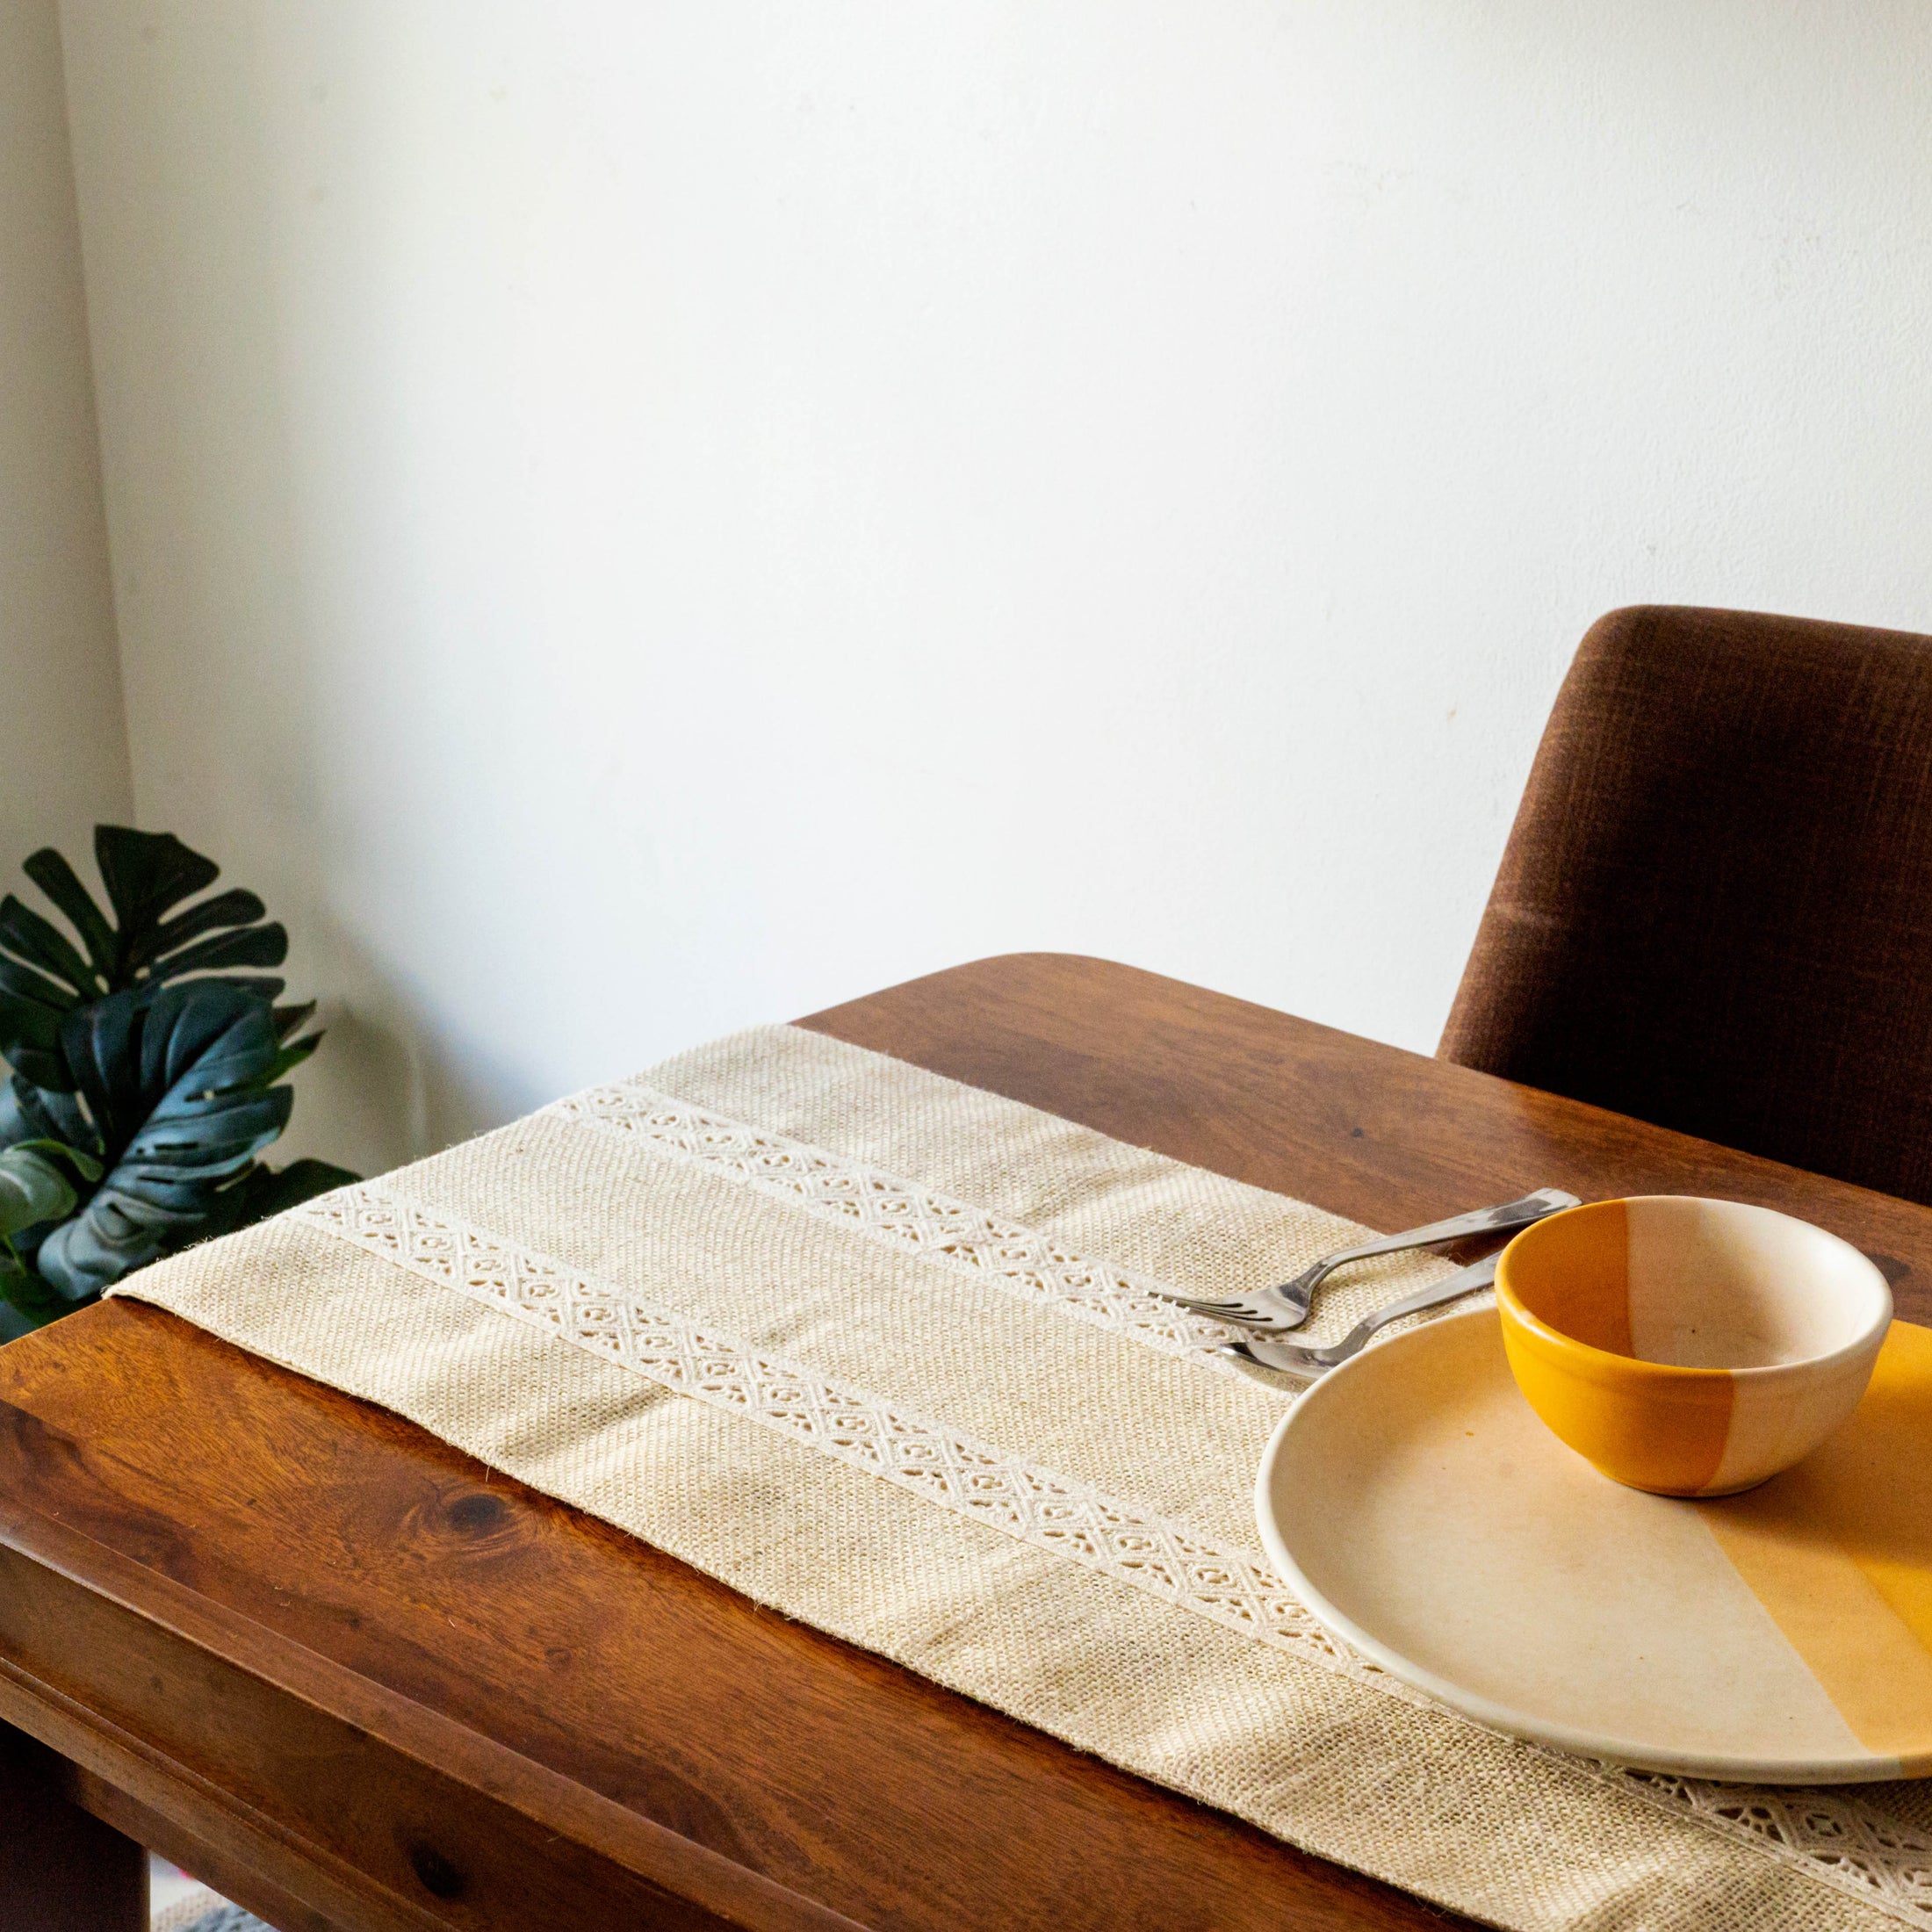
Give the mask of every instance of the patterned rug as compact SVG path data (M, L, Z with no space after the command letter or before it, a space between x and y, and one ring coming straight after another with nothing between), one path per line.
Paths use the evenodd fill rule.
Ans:
M151 1922L151 1932L271 1932L271 1928L239 1907L220 1900L206 1888L198 1888L195 1893L155 1912Z

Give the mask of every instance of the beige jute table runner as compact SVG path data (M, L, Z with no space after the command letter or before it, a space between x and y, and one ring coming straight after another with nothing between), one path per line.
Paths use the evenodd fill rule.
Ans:
M1920 1785L1755 1791L1621 1771L1499 1737L1415 1694L1330 1641L1265 1568L1251 1510L1255 1466L1294 1390L1213 1352L1222 1331L1158 1299L1150 1283L1208 1294L1279 1281L1357 1231L1321 1209L1195 1169L898 1062L789 1027L739 1034L133 1276L121 1288L288 1367L396 1411L507 1474L600 1516L768 1604L1305 1848L1495 1923L1517 1928L1932 1928L1932 1806ZM1354 1270L1311 1327L1321 1335L1446 1264L1411 1256Z

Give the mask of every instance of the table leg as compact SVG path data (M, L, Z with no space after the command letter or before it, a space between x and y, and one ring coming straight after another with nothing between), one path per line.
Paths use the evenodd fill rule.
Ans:
M143 1848L75 1805L68 1796L68 1767L58 1755L11 1727L0 1726L0 1925L8 1932L147 1932L148 1922L148 1861Z

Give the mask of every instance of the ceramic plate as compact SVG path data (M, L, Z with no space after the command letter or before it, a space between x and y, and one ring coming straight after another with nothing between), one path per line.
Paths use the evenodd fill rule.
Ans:
M1662 1771L1730 1781L1810 1784L1878 1780L1932 1773L1932 1330L1894 1323L1865 1398L1849 1424L1803 1463L1746 1495L1697 1502L1655 1496L1614 1484L1556 1439L1532 1414L1510 1378L1493 1308L1445 1317L1372 1348L1303 1394L1270 1441L1257 1482L1262 1540L1284 1579L1332 1633L1402 1679L1488 1726L1572 1752Z

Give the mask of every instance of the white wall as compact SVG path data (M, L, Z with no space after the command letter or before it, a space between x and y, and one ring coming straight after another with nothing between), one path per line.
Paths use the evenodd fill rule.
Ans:
M301 977L342 1006L306 1103L305 1143L371 1165L734 1025L802 1012L962 958L1025 947L1105 953L1425 1049L1434 1042L1556 681L1589 619L1631 600L1711 601L1932 630L1932 11L1905 0L72 0L63 13L140 814L214 850L296 926Z
M38 898L17 876L18 862L40 845L54 842L86 868L96 821L125 819L132 809L130 771L117 660L76 220L54 0L10 0L0 7L0 887Z

